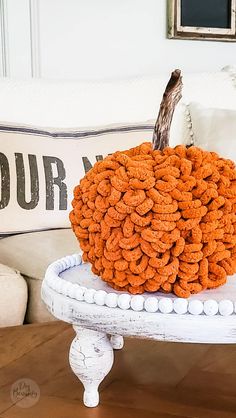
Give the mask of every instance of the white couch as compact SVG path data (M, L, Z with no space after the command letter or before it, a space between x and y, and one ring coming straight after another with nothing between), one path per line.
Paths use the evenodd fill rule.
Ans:
M40 126L67 127L77 127L101 125L119 122L139 122L156 118L161 99L169 74L157 77L103 82L60 82L36 80L32 81L17 81L2 79L0 83L1 100L0 105L0 120ZM30 322L42 322L52 319L41 301L40 294L41 284L46 268L49 263L62 256L76 252L78 248L78 244L70 228L29 233L7 237L0 240L0 261L5 267L0 265L0 326L22 324L26 312L25 321ZM183 80L184 84L183 97L175 113L171 131L170 146L179 143L191 143L191 120L186 105L193 100L207 106L236 109L236 69L227 68L223 71L214 73L194 74L183 74Z

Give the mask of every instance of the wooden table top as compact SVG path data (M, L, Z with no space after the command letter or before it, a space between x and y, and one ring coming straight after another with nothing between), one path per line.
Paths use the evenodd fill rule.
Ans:
M83 388L71 370L68 363L68 352L71 341L74 335L72 328L63 322L54 322L46 324L38 324L0 329L1 348L0 353L0 418L121 418L179 418L236 418L236 348L232 345L205 345L166 343L147 340L126 339L124 349L115 353L116 360L113 368L102 384L101 391L101 405L95 409L88 409L82 405L82 396ZM22 408L19 404L13 405L10 395L11 388L17 380L22 378L31 380L37 384L40 389L40 397L36 404L27 408Z

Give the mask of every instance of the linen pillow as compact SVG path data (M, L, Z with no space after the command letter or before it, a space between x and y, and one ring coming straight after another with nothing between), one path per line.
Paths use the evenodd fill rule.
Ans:
M207 108L203 107L197 103L194 102L189 104L189 108L191 117L194 145L201 147L206 150L216 152L223 157L236 161L236 110Z
M92 129L74 130L60 130L44 129L27 126L4 124L0 125L0 234L3 235L47 229L70 227L68 216L71 209L71 204L74 187L97 160L101 160L105 156L118 150L126 149L136 146L145 141L151 141L155 121L148 121L140 124L126 124L112 125Z

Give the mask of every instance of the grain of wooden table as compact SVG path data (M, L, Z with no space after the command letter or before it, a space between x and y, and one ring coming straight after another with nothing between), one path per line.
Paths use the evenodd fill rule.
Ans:
M136 418L236 418L236 347L232 345L202 345L158 342L146 340L126 339L124 349L115 353L116 360L113 368L102 384L101 391L101 405L94 409L89 409L83 406L82 400L83 388L69 367L67 354L74 334L70 326L61 322L53 322L46 324L29 325L0 329L0 418ZM31 379L37 383L40 388L40 399L33 407L25 408L13 404L10 397L11 386L20 378Z

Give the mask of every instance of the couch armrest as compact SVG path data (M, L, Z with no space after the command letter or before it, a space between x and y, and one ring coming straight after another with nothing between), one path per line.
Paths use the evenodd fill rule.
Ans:
M12 326L19 325L23 324L24 319L27 305L28 294L27 285L25 280L18 271L11 268L0 263L0 327Z

